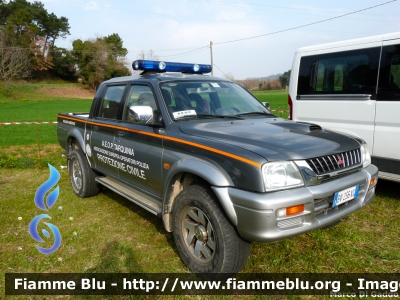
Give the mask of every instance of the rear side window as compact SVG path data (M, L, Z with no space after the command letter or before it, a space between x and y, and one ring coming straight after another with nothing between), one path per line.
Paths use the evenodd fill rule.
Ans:
M378 100L385 101L400 101L400 45L384 46L383 48L379 79L378 92Z
M125 85L121 86L110 86L106 87L106 90L104 95L101 101L100 107L97 116L98 117L110 119L117 119L118 116L119 106L121 102L124 92L125 88Z
M319 55L307 56L301 58L297 91L299 95L316 94L376 94L376 88L380 51L380 47L365 49L323 54Z

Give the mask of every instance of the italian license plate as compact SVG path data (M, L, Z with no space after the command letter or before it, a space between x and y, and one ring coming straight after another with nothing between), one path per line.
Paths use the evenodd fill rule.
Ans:
M359 185L357 185L335 193L332 207L335 207L341 204L351 200L357 198L359 190Z

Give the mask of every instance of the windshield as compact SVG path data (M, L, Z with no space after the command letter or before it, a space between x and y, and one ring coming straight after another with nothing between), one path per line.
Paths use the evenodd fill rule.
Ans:
M263 105L242 87L232 82L214 81L176 81L174 82L165 82L160 84L162 94L171 116L175 120L182 120L190 118L210 118L231 117L240 118L254 116L266 115L270 116L271 114Z

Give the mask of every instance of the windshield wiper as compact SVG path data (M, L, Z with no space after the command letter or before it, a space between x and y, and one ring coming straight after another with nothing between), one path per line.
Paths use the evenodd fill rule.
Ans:
M204 114L199 114L196 116L202 117L219 118L229 118L242 119L244 118L242 118L238 115L220 115Z
M197 117L197 115L188 115L186 116L181 116L177 118L174 118L175 121L186 120L193 119Z
M259 115L276 116L271 113L256 111L252 111L254 112L249 112L241 113L234 116L241 116L254 114Z

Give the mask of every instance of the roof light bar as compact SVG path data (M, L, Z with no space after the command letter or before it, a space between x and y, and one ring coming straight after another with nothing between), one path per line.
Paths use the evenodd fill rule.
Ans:
M151 71L162 72L174 72L193 73L195 74L210 73L212 69L212 65L198 64L191 64L185 63L169 62L145 60L137 60L132 63L132 68L135 70Z

